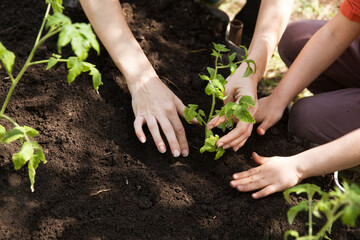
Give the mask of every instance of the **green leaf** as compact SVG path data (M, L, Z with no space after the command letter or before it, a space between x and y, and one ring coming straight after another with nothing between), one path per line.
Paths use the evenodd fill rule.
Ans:
M24 126L25 133L30 137L34 137L38 135L39 133L38 131L30 127L26 126Z
M216 88L218 88L222 93L225 89L224 85L219 81L221 80L215 79L213 80L212 81L212 85Z
M219 80L222 85L223 85L224 87L227 82L221 74L217 74L216 79Z
M236 54L236 52L232 53L229 57L229 62L231 63L235 60Z
M54 13L59 12L61 13L63 11L64 7L62 5L62 0L46 0L46 3L50 3Z
M201 153L206 152L204 151L213 152L217 150L217 148L216 143L219 138L219 136L217 135L213 136L210 136L205 139L205 143L203 147L200 150Z
M210 67L207 67L207 70L210 76L210 79L213 79L215 75L215 69Z
M206 81L210 81L210 78L208 76L204 75L200 75L200 77L201 79Z
M196 111L196 110L198 106L199 105L189 104L188 107L185 107L184 112L185 119L190 125L191 123L191 121L198 115Z
M70 25L72 24L71 19L60 12L56 12L52 15L49 15L46 24L46 29L48 29L53 30L64 25Z
M215 135L213 133L211 130L207 129L205 131L205 138L208 138Z
M229 49L224 45L222 44L217 44L213 43L215 50L219 52L227 52L231 50Z
M15 54L12 52L6 49L4 45L0 42L0 59L5 68L6 71L10 74L12 73L13 67L15 60Z
M69 57L68 59L67 66L69 69L67 80L70 85L75 79L78 76L82 73L83 69L83 61L80 59L76 57Z
M301 201L299 204L292 207L288 210L287 215L288 220L289 224L292 224L297 214L301 211L307 211L308 209L308 205L307 201Z
M253 72L252 68L248 66L245 71L243 76L244 78L248 77L253 74Z
M92 77L93 82L93 86L96 91L98 91L100 85L103 85L102 78L100 73L95 67L91 67L90 70L89 76L90 74Z
M223 147L219 147L218 146L216 155L214 159L215 160L216 160L220 158L225 153L225 149L221 148Z
M310 198L311 199L316 192L320 194L321 195L324 193L318 185L312 184L307 183L305 184L300 184L290 188L284 191L284 197L286 200L286 201L290 203L290 199L289 197L290 193L297 193L295 194L307 193Z
M284 233L284 238L285 240L288 239L289 236L291 236L297 239L298 237L299 239L299 233L297 231L293 230L287 230L285 234Z
M213 49L211 55L217 57L222 58L222 55L218 52L214 50Z
M6 132L5 126L4 128L1 124L0 127L0 138L2 142L2 138L3 136Z
M255 120L247 109L248 107L248 105L246 104L237 104L237 105L233 107L234 111L233 113L236 118L243 122L250 123L255 123Z
M14 165L15 170L18 170L27 162L33 157L34 151L33 146L31 142L24 142L20 151L20 152L13 154L12 160Z
M16 140L21 139L24 137L24 133L25 131L23 127L15 127L10 131L3 134L1 141L2 142L6 144L10 143Z
M237 65L233 63L231 63L229 67L230 69L231 74L230 75L234 74L237 68Z
M360 214L360 206L352 205L350 205L345 207L344 212L341 218L342 222L346 225L353 227L357 226L356 225L356 220L357 218ZM360 196L357 197L360 198Z
M78 34L74 25L70 24L66 25L65 25L62 30L59 34L58 40L57 42L58 52L61 53L61 48L69 44L73 38L77 36Z
M244 103L250 106L255 107L256 105L254 100L251 96L245 95L241 97L239 101L239 104Z
M215 88L212 83L213 82L209 82L206 87L205 89L205 93L208 95L211 95L215 93Z
M77 23L75 24L78 29L79 32L88 43L90 43L91 47L98 53L96 54L100 54L100 46L90 24L82 23Z
M58 59L53 57L51 57L48 62L46 69L47 70L51 68L56 65L56 64L58 61Z

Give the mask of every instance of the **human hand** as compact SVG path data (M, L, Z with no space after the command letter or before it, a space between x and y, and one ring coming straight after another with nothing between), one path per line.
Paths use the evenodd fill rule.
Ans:
M145 82L138 82L135 87L131 87L132 101L132 105L135 116L134 126L137 137L143 143L147 140L142 127L146 123L160 153L166 153L166 146L161 136L158 124L165 135L170 147L172 153L174 157L178 157L181 153L185 158L189 153L189 149L184 128L179 118L179 115L183 117L183 112L185 107L181 100L157 77ZM196 123L196 119L192 122Z
M262 189L252 194L252 198L261 198L267 196L276 192L282 191L291 187L301 182L301 175L298 171L297 165L299 160L296 156L286 157L263 157L254 152L252 155L253 159L257 163L261 165L244 172L236 173L232 176L233 180L230 182L230 186L237 189L238 191L245 192Z
M283 114L285 108L281 106L280 101L276 100L271 94L270 96L259 99L258 104L258 110L256 115L255 116L255 121L260 124L258 128L257 129L257 133L260 135L264 135L268 129L277 123L281 118Z
M245 95L249 95L254 99L257 106L257 91L256 93L257 83L251 77L243 78L243 73L239 68L233 75L229 76L227 80L228 82L225 87L224 96L228 97L224 100L224 104L227 104L229 102L238 102L241 97ZM245 144L252 131L253 124L246 123L235 119L234 120L236 123L236 127L226 135L220 138L217 142L217 146L226 149L232 147L234 151L236 151ZM207 128L211 129L227 120L225 116L221 117L217 116L209 122ZM254 116L258 107L251 107L248 110L252 116Z

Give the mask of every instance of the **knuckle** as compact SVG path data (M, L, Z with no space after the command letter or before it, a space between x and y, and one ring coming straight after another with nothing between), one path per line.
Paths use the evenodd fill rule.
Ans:
M185 133L185 130L183 126L179 127L177 127L176 130L175 129L177 135L181 135Z

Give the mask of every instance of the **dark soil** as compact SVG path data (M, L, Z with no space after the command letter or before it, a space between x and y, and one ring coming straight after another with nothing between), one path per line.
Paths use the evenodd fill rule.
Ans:
M229 239L281 239L286 230L292 228L305 235L306 214L301 214L292 226L287 223L286 213L290 206L279 193L260 200L251 199L251 193L240 193L229 187L229 182L232 174L255 166L250 156L253 151L265 156L279 155L284 156L295 154L306 149L308 145L294 139L286 130L287 116L262 138L254 133L243 148L236 153L229 151L218 161L213 160L214 154L199 154L203 138L203 130L198 127L185 124L191 153L187 158L173 158L170 153L159 154L149 134L147 144L139 143L133 129L134 118L131 106L131 98L122 76L103 47L100 57L93 52L88 60L96 64L103 75L103 84L98 95L93 89L90 77L83 73L71 86L66 81L67 70L62 64L45 72L45 66L30 67L17 87L6 112L20 124L34 127L42 133L35 139L44 147L48 162L37 169L35 192L31 192L26 168L15 172L10 155L19 150L19 144L0 145L0 239ZM186 103L196 103L209 110L210 99L204 94L204 84L197 74L205 72L206 67L212 65L211 51L212 42L224 43L224 31L226 24L215 17L206 8L189 0L132 1L126 0L121 2L133 32L161 78ZM19 71L33 45L45 11L45 1L33 0L9 0L0 2L0 41L16 54L15 74ZM332 239L360 239L359 229L352 229L336 223L333 230ZM36 56L37 60L47 58L57 51L55 37L41 47ZM327 190L334 186L331 175L307 180ZM77 9L69 9L64 12L75 21L87 21L82 11ZM0 68L2 101L10 85L4 70ZM293 201L298 202L302 198L293 196ZM65 56L71 51L67 47L64 51Z

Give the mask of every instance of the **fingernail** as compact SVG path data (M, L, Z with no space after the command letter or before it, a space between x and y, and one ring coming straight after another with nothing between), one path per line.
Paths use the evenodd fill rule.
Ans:
M183 150L182 152L182 156L185 157L187 157L189 153L188 150Z
M235 181L231 181L230 184L231 186L235 188L236 186L236 182Z
M173 155L175 157L179 157L180 155L180 154L179 150L175 149L177 150L174 150Z
M224 143L223 142L219 142L217 145L218 147L222 147Z
M233 151L237 152L238 151L240 147L238 147Z
M237 188L237 190L242 191L243 190L243 186L239 185L235 188Z
M257 198L259 196L255 193L253 194L252 195L253 198Z
M166 151L166 150L165 146L161 145L159 148L159 150L161 153L165 153Z
M238 179L238 175L236 174L234 174L233 177L234 179Z
M140 138L141 143L145 143L146 139L143 137Z

